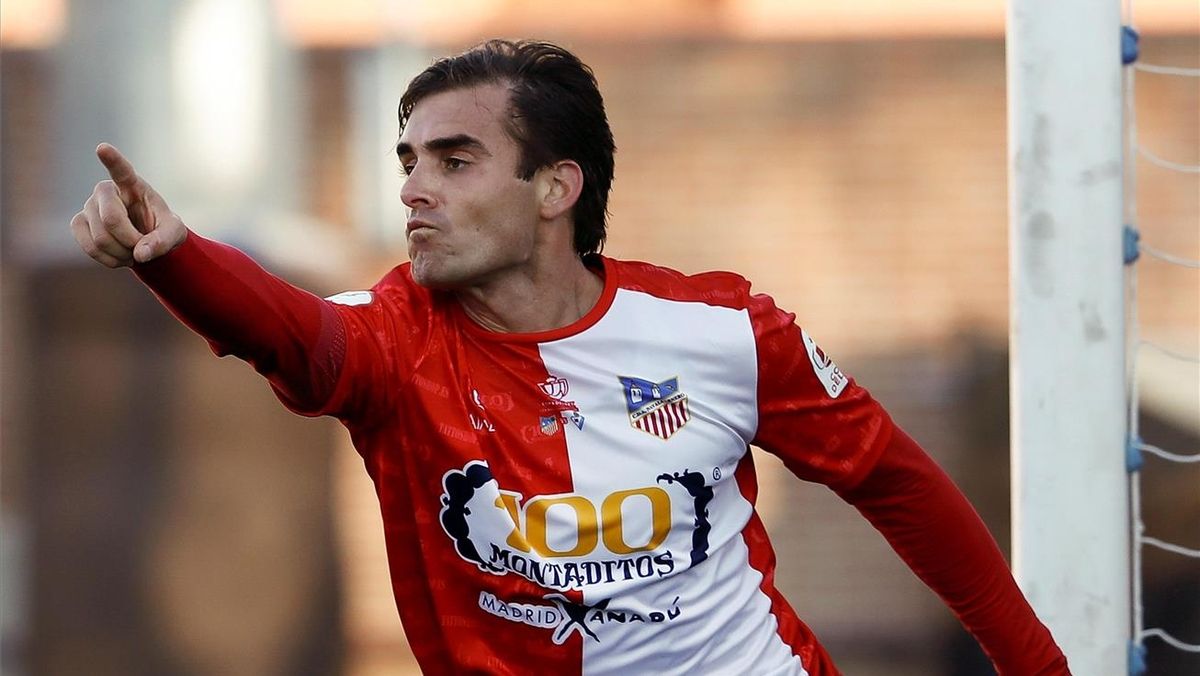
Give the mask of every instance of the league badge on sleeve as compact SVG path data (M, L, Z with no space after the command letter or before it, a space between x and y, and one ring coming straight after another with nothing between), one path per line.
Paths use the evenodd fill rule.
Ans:
M661 382L655 382L634 377L618 376L624 390L631 425L640 430L666 440L687 423L690 418L687 395L680 391L677 376Z
M345 291L325 298L325 300L336 304L348 306L358 306L370 304L374 299L374 293L370 291Z
M817 345L808 333L801 329L802 338L815 374L831 398L837 398L848 384L848 379L839 368Z

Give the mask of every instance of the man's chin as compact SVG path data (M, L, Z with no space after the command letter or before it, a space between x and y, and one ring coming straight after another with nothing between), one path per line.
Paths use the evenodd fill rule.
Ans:
M413 261L411 269L411 275L414 282L420 286L435 290L452 290L462 286L461 282L446 271L431 265L425 264L420 261Z
M442 290L452 288L448 284L434 276L419 273L414 269L412 275L413 281L419 286L433 290Z

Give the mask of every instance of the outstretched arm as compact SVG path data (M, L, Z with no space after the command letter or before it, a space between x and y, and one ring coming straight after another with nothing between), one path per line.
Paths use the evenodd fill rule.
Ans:
M1002 676L1057 676L1069 673L1065 658L1017 586L996 543L970 504L949 478L903 430L894 427L891 438L873 469L852 488L839 490L838 494L862 513L880 531L910 568L947 603L965 627L975 636Z
M969 503L940 468L898 427L867 391L845 375L805 332L794 324L794 315L778 310L767 296L749 297L759 353L758 426L755 444L779 456L799 478L831 486L839 496L856 507L884 536L915 573L948 604L983 647L1003 676L1060 676L1067 673L1066 660L1017 587L994 540Z
M332 393L345 353L345 328L331 304L272 275L239 250L190 233L179 217L115 147L102 143L95 152L110 174L110 180L99 182L82 210L71 221L71 230L84 253L109 268L130 267L178 319L206 338L217 355L233 354L248 361L267 378L287 404L300 412L316 412Z

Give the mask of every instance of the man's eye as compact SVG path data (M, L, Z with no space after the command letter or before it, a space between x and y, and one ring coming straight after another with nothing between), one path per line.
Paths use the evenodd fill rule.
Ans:
M444 160L445 167L450 170L457 170L465 167L468 163L462 159L454 157L449 157Z
M406 176L410 175L415 167L415 163L409 163L403 164L400 167L401 172Z

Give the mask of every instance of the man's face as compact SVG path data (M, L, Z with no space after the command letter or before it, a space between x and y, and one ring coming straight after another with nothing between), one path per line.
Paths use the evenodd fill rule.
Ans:
M536 247L539 216L537 183L517 178L520 148L504 129L509 109L509 91L504 85L493 84L442 92L428 96L416 104L396 150L407 177L400 195L409 212L407 240L414 281L430 288L461 288L488 283L530 261Z

